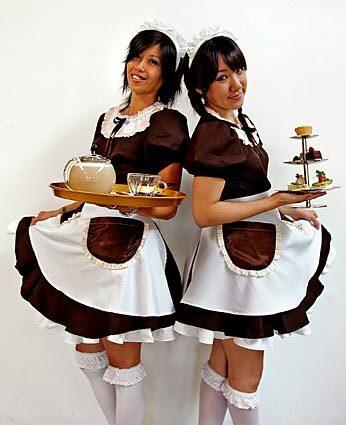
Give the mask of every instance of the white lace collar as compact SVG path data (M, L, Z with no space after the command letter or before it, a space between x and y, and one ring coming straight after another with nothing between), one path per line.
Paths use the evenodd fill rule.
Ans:
M211 115L219 119L220 120L228 122L234 125L231 127L235 130L240 140L246 145L252 145L252 144L249 140L247 135L245 131L236 124L229 120L223 117L213 109L205 106L206 111ZM237 113L238 115L238 111L234 111Z
M136 133L144 131L150 124L150 118L153 113L160 111L167 107L166 105L158 101L153 104L145 108L134 115L125 115L120 112L121 107L119 106L110 108L105 114L102 124L101 128L101 132L104 137L109 138L115 126L114 119L118 117L126 120L118 131L114 137L128 137L132 136Z
M230 123L234 126L236 126L236 128L241 129L241 127L237 124L236 124L230 120L221 116L220 114L213 109L206 106L205 105L205 110L211 115L219 119ZM235 115L238 116L238 111L235 111Z

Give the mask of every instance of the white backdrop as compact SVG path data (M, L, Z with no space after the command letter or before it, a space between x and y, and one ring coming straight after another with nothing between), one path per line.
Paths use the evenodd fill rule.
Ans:
M277 1L273 0L217 1L177 0L170 2L155 0L124 2L113 0L0 0L1 79L0 122L2 166L1 171L1 275L0 322L2 346L0 353L0 425L58 425L105 424L84 377L70 362L70 350L57 335L48 334L33 323L33 310L19 297L20 277L14 269L13 239L5 234L7 223L13 219L45 209L53 209L62 204L58 199L54 199L47 186L49 182L61 180L61 171L68 158L88 151L98 116L119 99L120 76L127 43L143 20L156 18L172 22L187 38L204 25L220 24L235 33L247 58L249 84L245 110L255 121L271 157L270 175L275 189L288 183L297 170L282 163L300 152L300 146L288 138L297 125L310 124L320 136L314 143L330 161L323 167L336 183L345 185L345 107L346 89L345 74L346 2L341 0ZM318 212L336 239L338 257L332 272L324 279L326 289L313 318L313 335L279 341L277 348L266 355L266 369L261 387L263 425L340 425L346 423L345 394L345 275L344 189L327 195L328 208ZM148 399L148 425L196 425L199 365L208 356L208 348L181 336L175 343L158 343L145 346L143 357L149 373L145 383ZM175 219L165 225L165 232L181 265L195 231L187 201ZM196 118L186 101L182 100L176 106L188 116L193 129ZM192 180L185 175L183 188L188 191Z

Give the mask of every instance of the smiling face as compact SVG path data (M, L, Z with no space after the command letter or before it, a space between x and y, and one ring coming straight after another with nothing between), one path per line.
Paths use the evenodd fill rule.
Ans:
M236 110L242 107L247 86L246 69L240 69L233 71L225 62L220 52L218 55L218 71L214 81L213 81L204 97L205 99L206 106L210 107L218 112Z
M157 97L157 94L163 83L161 57L161 50L159 45L154 45L147 48L127 62L126 73L128 85L132 93L135 93L139 95L153 95Z

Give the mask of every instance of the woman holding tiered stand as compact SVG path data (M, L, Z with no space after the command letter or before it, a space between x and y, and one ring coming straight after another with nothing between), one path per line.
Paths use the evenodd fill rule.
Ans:
M231 34L218 28L203 30L189 45L189 67L185 79L191 103L201 118L190 141L186 167L194 177L192 206L195 222L203 231L186 273L186 291L178 310L175 329L182 334L197 337L203 343L212 344L210 359L203 367L200 394L199 425L222 425L228 405L234 425L259 425L259 400L258 387L262 376L264 352L273 346L274 335L308 334L308 311L324 288L318 278L328 270L332 259L331 238L328 232L319 222L314 211L290 208L290 204L320 197L325 192L302 194L277 192L269 195L271 185L267 177L268 157L253 122L243 113L242 108L247 87L246 61L242 52Z

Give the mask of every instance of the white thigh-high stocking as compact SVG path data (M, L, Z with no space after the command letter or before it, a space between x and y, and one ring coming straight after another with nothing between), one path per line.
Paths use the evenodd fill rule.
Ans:
M224 420L225 415L227 408L227 401L222 393L226 378L215 372L208 363L207 363L202 366L201 373L202 378L200 386L199 415L198 425L222 425Z
M143 384L143 380L146 375L145 369L141 363L128 369L122 369L115 367L109 365L105 372L103 379L110 384L114 384L116 388L117 400L116 425L144 425L146 410L146 402Z
M226 380L224 385L224 389L223 391L224 395L227 400L228 408L234 425L259 425L259 411L258 407L260 402L258 392L250 393L246 393L238 391L232 388Z
M104 381L103 378L105 371L108 366L108 361L106 352L86 353L77 351L73 351L72 362L81 369L88 379L94 394L107 420L109 425L116 425L116 393L114 387L107 382Z

